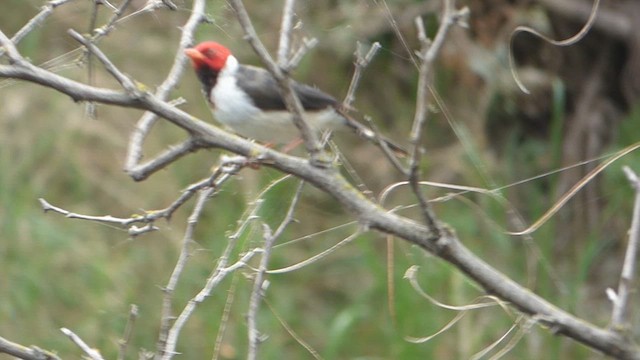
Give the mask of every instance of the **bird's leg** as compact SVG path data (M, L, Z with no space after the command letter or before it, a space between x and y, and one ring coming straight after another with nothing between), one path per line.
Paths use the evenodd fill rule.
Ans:
M293 150L301 144L303 143L303 139L299 138L297 138L290 142L281 149L281 152L286 153L288 153Z

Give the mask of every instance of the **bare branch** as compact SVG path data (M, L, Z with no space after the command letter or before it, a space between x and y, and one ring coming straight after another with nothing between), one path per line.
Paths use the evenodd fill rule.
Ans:
M90 359L95 360L105 360L99 352L99 351L90 347L76 334L72 331L66 328L59 329L74 342Z
M39 13L25 24L11 39L11 42L16 45L19 44L22 39L37 27L43 23L53 12L55 8L64 4L72 0L51 0L45 5L44 5ZM6 49L0 48L0 57L5 54Z
M444 0L442 13L439 28L432 43L427 37L422 19L419 17L415 19L419 39L421 46L419 57L420 62L415 115L410 136L410 140L413 146L409 168L409 174L408 179L412 189L418 200L425 222L437 237L439 232L439 228L432 210L419 185L421 156L424 150L421 145L423 131L428 115L427 95L431 80L431 71L435 60L443 45L450 28L461 20L469 12L466 8L456 11L454 0Z
M281 69L287 66L289 61L289 56L290 46L292 34L291 35L292 29L293 18L294 14L295 0L285 0L285 3L283 7L283 11L282 20L279 39L279 44L277 56L277 62Z
M250 213L240 225L234 235L230 236L226 247L215 268L209 277L206 284L200 292L193 298L186 305L171 327L166 329L166 338L163 342L163 347L158 349L158 355L163 360L170 360L175 353L175 348L181 331L186 322L194 312L196 307L206 299L217 285L229 274L238 269L246 265L249 260L257 253L262 252L262 249L254 249L244 254L240 259L230 266L227 266L228 260L238 241L239 236L250 222L257 218L257 214L262 204L262 200L258 200Z
M156 220L164 218L168 220L172 217L173 213L177 210L198 192L204 188L210 187L216 190L220 188L224 183L248 164L245 157L229 157L223 156L218 167L214 171L211 176L191 185L184 190L180 197L166 208L160 210L146 211L144 215L134 215L128 218L120 218L109 215L101 216L97 216L78 214L55 206L49 203L43 198L38 199L44 212L52 211L63 215L68 218L99 222L119 225L125 227L129 226L128 232L130 236L134 237L150 231L159 230L153 224ZM132 224L143 223L147 225L139 228Z
M358 87L362 72L369 64L377 53L381 47L380 42L374 42L369 49L369 50L365 56L362 56L361 51L361 47L360 43L357 43L357 47L355 53L354 52L355 58L355 66L354 73L347 92L344 99L342 103L342 108L347 109L351 108L353 103L355 100L355 94L357 87Z
M187 61L183 50L193 44L193 35L198 25L206 19L205 12L205 0L194 0L190 17L182 29L180 42L175 56L173 65L166 78L158 88L154 96L161 100L166 100L171 92L175 87L183 74ZM147 111L138 122L130 138L128 146L127 155L124 168L127 173L134 173L138 172L138 163L142 158L142 146L147 135L155 123L159 114L152 111ZM168 6L172 11L176 9L175 4L167 0L163 0L164 4Z
M0 336L0 353L4 353L14 357L26 360L61 360L58 356L52 353L38 348L34 346L28 347L15 343L4 338Z
M135 181L141 181L147 179L152 174L159 170L164 168L184 156L200 149L197 142L193 137L189 137L188 139L178 144L171 146L154 158L129 170L128 173Z
M311 356L315 359L320 360L322 359L321 355L309 344L299 335L292 328L285 320L276 310L269 301L268 302L265 298L264 302L269 308L271 312L278 321L283 327L294 339L297 342L308 351Z
M397 155L391 150L387 142L381 134L377 126L373 121L370 116L364 116L364 118L375 137L375 141L380 147L382 151L385 156L394 167L402 174L406 176L409 175L408 171L399 160Z
M299 64L308 51L312 49L318 44L318 40L315 38L308 39L303 37L302 43L288 62L284 68L288 72L289 72L296 68Z
M249 342L247 359L254 360L257 358L257 349L262 338L258 332L256 319L260 304L269 283L264 278L267 271L268 263L273 245L277 239L281 236L288 225L294 220L293 216L295 208L300 198L304 184L305 183L301 181L284 218L274 234L271 229L267 224L263 224L264 238L265 242L264 249L259 267L255 277L253 289L249 301L249 309L247 315L248 338Z
M168 312L166 322L163 320L160 339L158 343L158 349L157 358L164 360L168 360L172 358L175 353L175 348L181 331L186 322L194 312L196 307L206 299L217 285L229 274L246 265L247 263L254 255L263 251L262 249L254 249L246 253L238 260L234 264L227 266L229 259L241 235L249 224L249 223L258 218L257 215L264 201L260 197L254 203L252 209L246 217L240 224L235 233L230 236L226 247L215 268L209 277L206 284L200 292L193 298L189 301L170 328L168 328L171 319ZM288 177L284 177L271 183L265 190L266 193L271 187ZM197 205L190 219L197 219L196 213ZM202 192L199 201L204 201ZM180 262L180 258L176 267L177 268Z
M269 282L264 277L270 256L272 247L276 238L267 224L263 224L265 244L260 264L257 272L255 276L253 289L251 293L247 315L248 341L249 341L247 359L254 360L257 358L257 349L259 344L266 338L261 336L257 328L257 323L256 318L259 308L261 300L269 285Z
M13 42L0 30L0 45L2 45L4 51L6 51L12 64L26 62L22 56L18 52Z
M632 217L632 221L629 233L629 238L619 282L618 292L614 299L613 304L612 322L611 327L614 331L623 332L629 328L628 319L629 310L628 307L628 300L632 285L637 261L637 254L640 241L640 179L634 171L630 168L625 166L623 169L631 186L636 192Z
M138 308L136 304L131 304L130 310L128 319L123 336L123 337L119 342L118 360L124 360L126 356L126 351L132 335L135 322L138 316Z
M187 222L187 227L183 238L181 251L173 271L167 284L163 291L164 293L162 307L160 331L157 346L157 353L160 357L164 357L168 351L172 353L167 347L167 341L170 325L174 318L172 314L173 293L188 259L192 255L189 249L190 245L194 242L193 238L196 227L205 204L208 200L215 189L211 187L200 190L198 199L190 216Z
M67 33L74 39L82 44L103 63L106 69L122 86L133 98L141 97L142 94L131 79L120 71L108 58L102 51L89 40L85 38L74 30L70 29Z
M115 24L121 19L124 13L133 0L126 0L121 3L119 8L115 9L114 13L107 23L99 29L90 29L94 34L90 41L93 43L97 42L101 38L107 35L115 28Z

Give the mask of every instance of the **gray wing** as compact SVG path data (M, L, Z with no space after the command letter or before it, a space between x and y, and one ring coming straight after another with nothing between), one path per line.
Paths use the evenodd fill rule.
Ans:
M248 94L257 107L264 110L286 110L286 106L279 87L276 81L269 72L263 69L255 67L242 65L238 70L237 75L238 80L237 85ZM304 109L308 111L319 110L329 107L336 107L337 103L336 99L316 88L295 82L293 82L293 89L299 98Z

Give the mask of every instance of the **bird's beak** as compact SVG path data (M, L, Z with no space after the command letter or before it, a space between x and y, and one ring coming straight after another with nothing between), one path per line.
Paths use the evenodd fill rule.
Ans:
M197 66L202 64L205 62L206 58L202 53L194 48L188 48L184 50L186 56L190 58L195 66L197 67Z

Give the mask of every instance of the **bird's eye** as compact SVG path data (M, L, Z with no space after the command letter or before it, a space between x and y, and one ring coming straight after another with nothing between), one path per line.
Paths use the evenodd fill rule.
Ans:
M213 49L207 49L205 53L205 56L209 58L211 58L215 57L216 53L217 52Z

